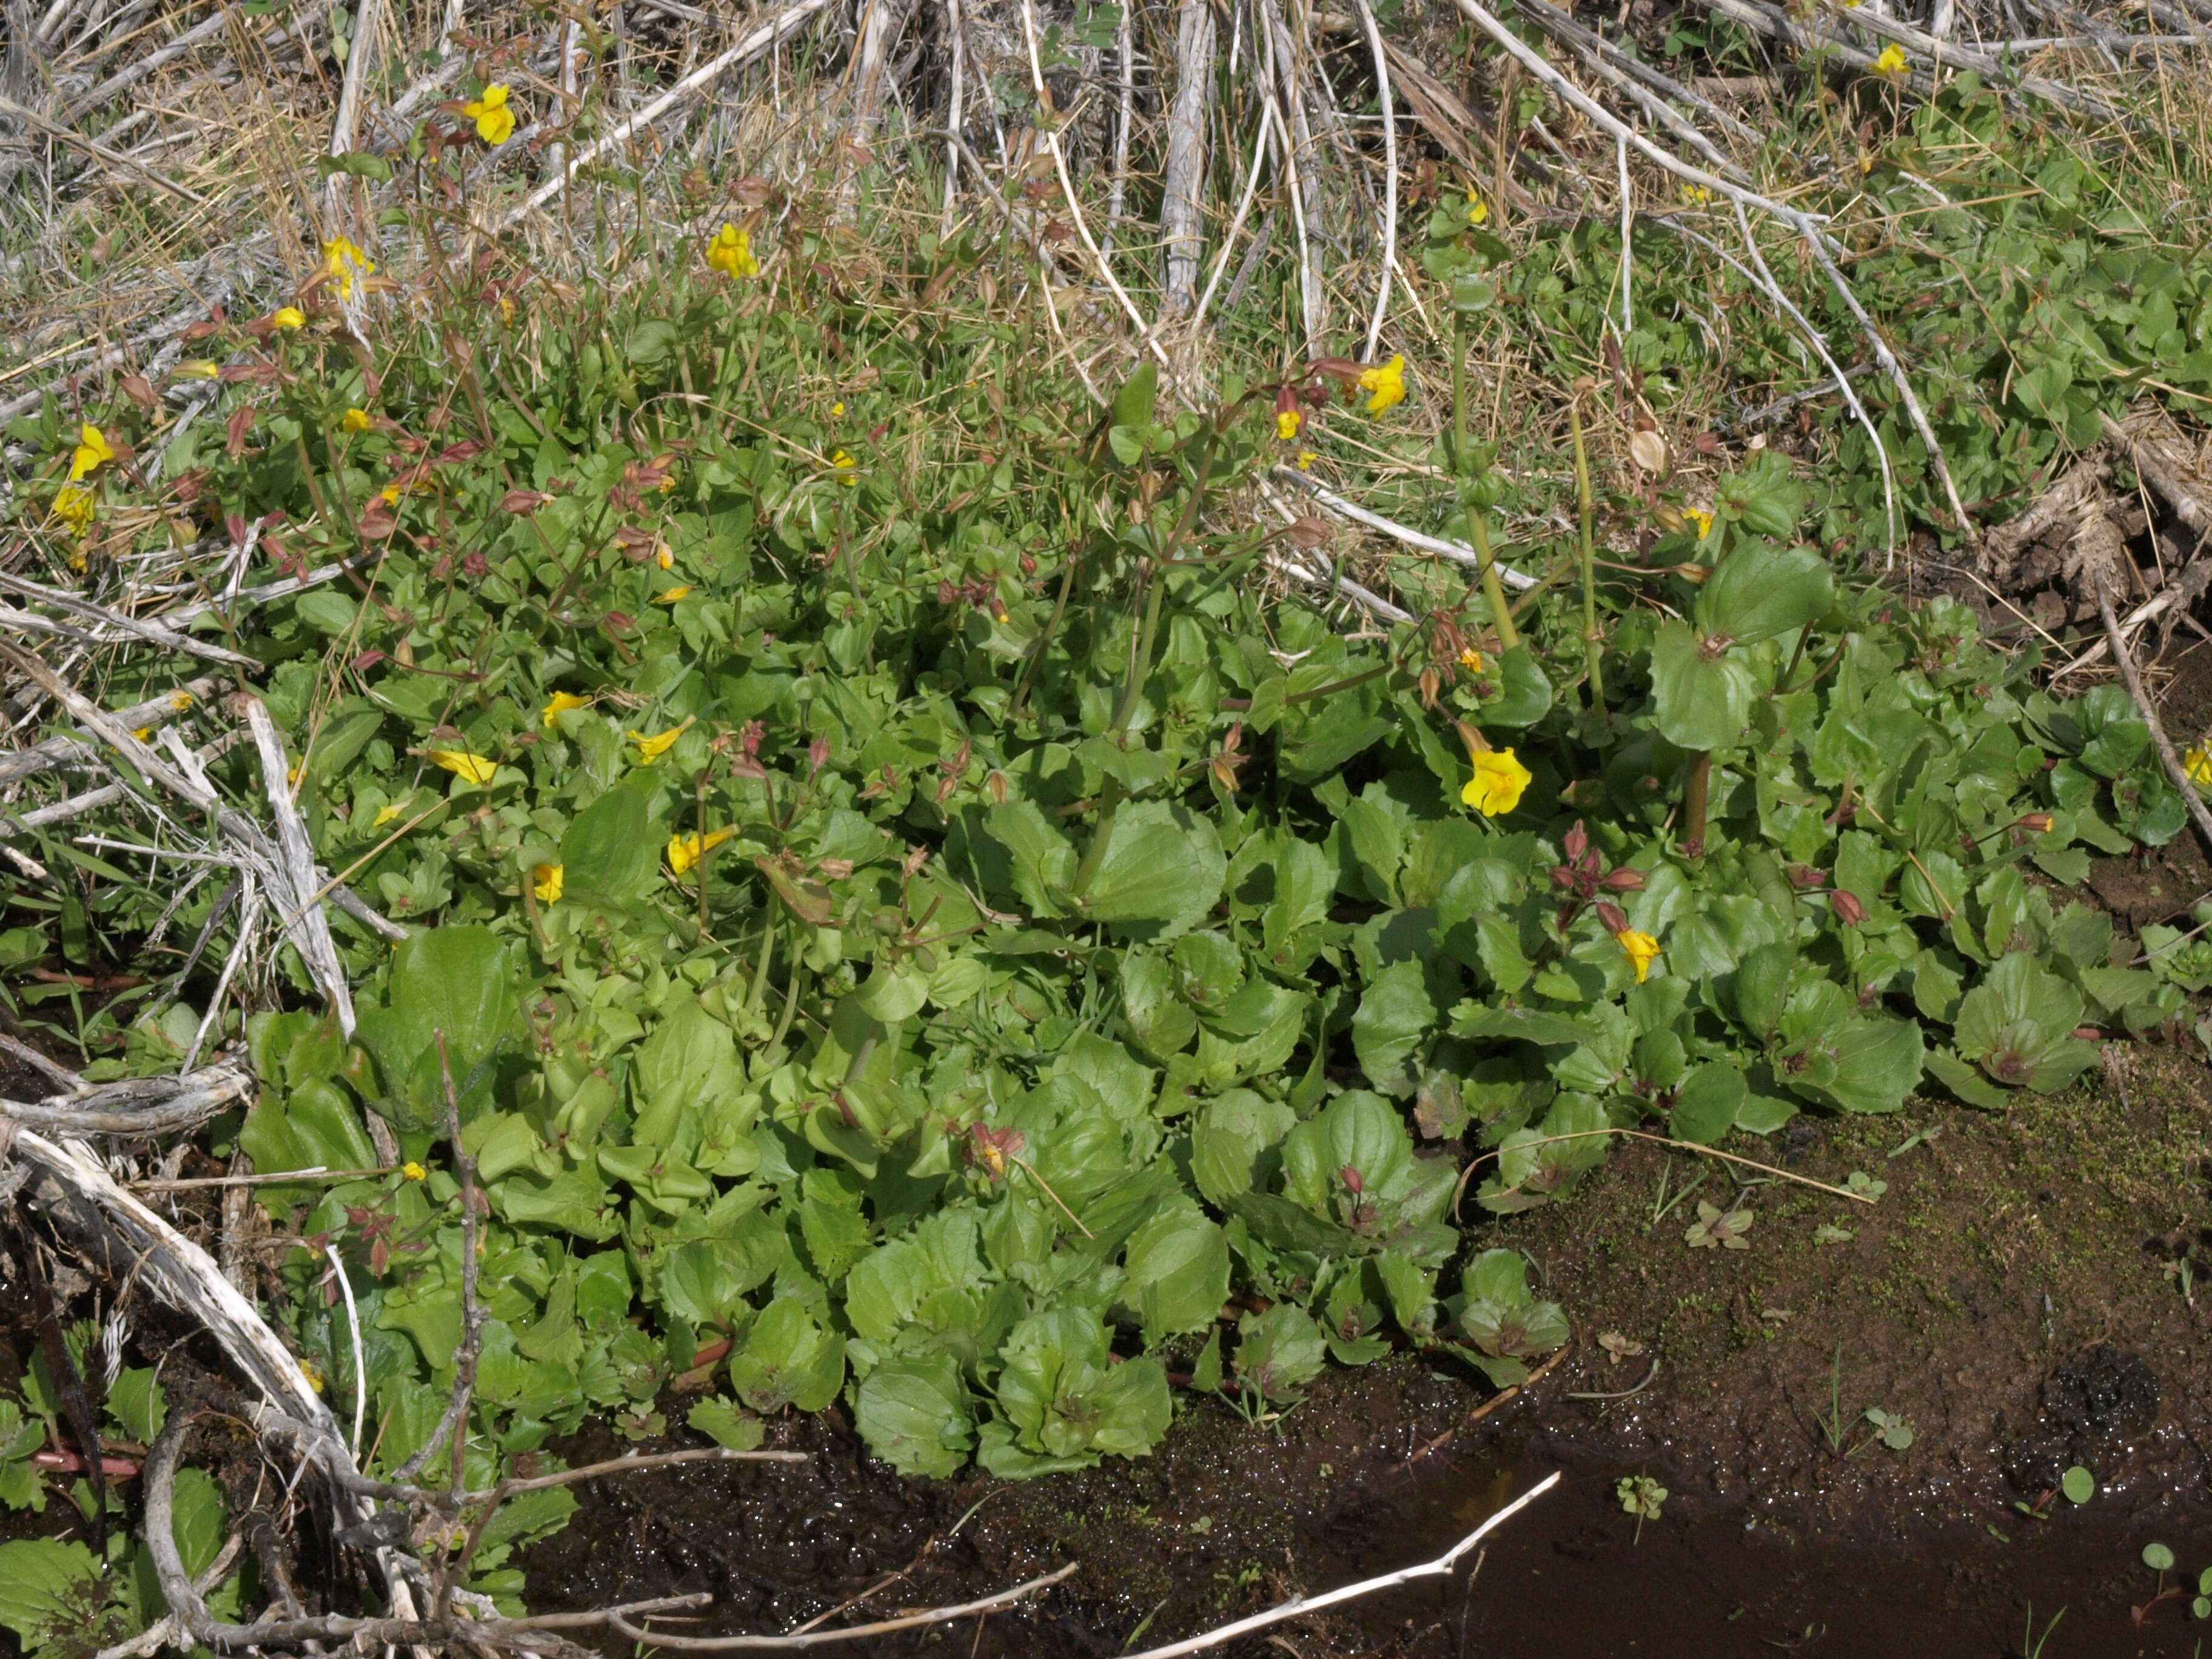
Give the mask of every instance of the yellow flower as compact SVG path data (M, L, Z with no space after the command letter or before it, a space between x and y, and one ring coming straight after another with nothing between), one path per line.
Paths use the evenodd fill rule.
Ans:
M653 597L652 603L661 605L673 605L686 597L692 590L689 585L679 585Z
M307 319L297 307L288 306L278 309L270 318L271 324L277 330L289 331L305 327Z
M95 516L96 498L93 491L80 485L70 484L58 492L52 505L53 516L81 536L88 532Z
M554 728L558 714L589 707L593 700L588 697L556 690L541 711L543 726L549 730Z
M471 784L480 787L489 785L496 773L496 762L464 750L430 750L426 757L436 765L459 776Z
M833 418L842 417L846 411L846 405L842 400L834 403L830 413Z
M538 863L532 868L533 893L538 901L548 904L560 902L564 890L565 865Z
M190 708L193 700L192 694L187 690L180 689L172 693L169 700L172 708L180 714Z
M311 1361L303 1358L299 1362L299 1368L303 1377L313 1390L319 1394L324 1392L325 1382L321 1370Z
M185 378L211 380L216 379L220 372L220 366L210 360L183 360L173 366L170 373L173 379Z
M134 730L131 734L135 740L143 743L149 741L153 734L153 727L148 726Z
M1296 438L1303 423L1303 414L1296 410L1281 410L1276 413L1276 425L1279 440L1286 442Z
M666 851L669 863L677 875L683 875L696 864L703 854L738 833L734 827L725 827L709 832L702 838L698 834L673 836L669 841Z
M418 1182L426 1181L428 1171L419 1162L410 1160L403 1164L399 1171L404 1180Z
M1686 183L1681 186L1681 198L1686 204L1692 205L1708 205L1712 200L1712 192L1709 187Z
M504 143L514 131L515 117L507 106L510 88L503 83L492 83L486 86L480 99L465 103L463 114L474 120L478 136L488 144L496 146Z
M1498 816L1514 811L1534 775L1519 763L1512 748L1473 755L1474 776L1462 791L1462 802L1487 816Z
M70 472L70 483L79 483L100 467L115 459L115 452L99 428L88 423L81 427L80 439L73 452Z
M1458 660L1462 666L1472 673L1481 673L1484 665L1482 658L1478 651L1470 647L1462 650L1459 654Z
M394 802L387 805L379 810L373 818L371 826L372 830L378 829L399 817L404 809L400 803Z
M342 301L352 299L356 277L373 275L377 267L364 250L341 234L322 244L326 274Z
M371 429L372 419L365 410L356 407L349 407L344 411L340 422L342 430L349 434L357 434Z
M672 553L665 542L657 544L655 553L655 562L658 568L665 571L672 568L674 562Z
M708 244L706 257L708 266L734 279L756 277L760 274L761 267L751 249L749 233L737 229L732 224L725 222Z
M1364 370L1358 380L1360 389L1372 393L1366 408L1370 414L1380 414L1403 400L1406 396L1403 356L1395 356L1387 365Z
M2191 781L2201 785L2212 786L2212 748L2201 744L2189 750L2184 757L2185 772Z
M1697 529L1698 539L1701 542L1710 536L1714 522L1713 514L1693 507L1685 507L1682 511L1685 519L1695 524Z
M831 464L841 483L849 487L857 483L857 462L844 449L839 448L831 458Z
M1898 45L1892 43L1885 47L1875 60L1872 67L1875 74L1892 77L1903 76L1907 68L1907 59Z
M1660 943L1651 935L1632 929L1625 929L1615 935L1617 941L1633 965L1638 984L1645 981L1651 963L1661 953Z
M650 736L632 730L628 734L639 746L642 763L653 764L675 743L694 721L693 717L688 717L678 726Z
M1301 450L1297 459L1297 466L1301 471L1307 471L1310 469L1311 463L1317 459L1317 453L1309 450Z
M1490 212L1486 205L1479 197L1470 196L1467 216L1470 223L1479 227L1486 222Z

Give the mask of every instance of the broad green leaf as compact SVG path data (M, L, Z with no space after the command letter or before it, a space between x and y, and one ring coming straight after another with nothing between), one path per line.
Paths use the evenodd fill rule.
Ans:
M975 1442L967 1391L954 1357L942 1351L896 1357L877 1365L860 1384L854 1397L854 1425L871 1450L902 1474L946 1479L961 1469Z
M1723 635L1737 644L1747 644L1793 631L1826 615L1835 605L1833 578L1826 561L1804 547L1777 550L1754 544L1741 547L1722 562L1700 590L1695 612L1698 630L1705 636Z
M1290 1303L1279 1303L1264 1313L1244 1315L1238 1324L1239 1341L1234 1356L1236 1381L1273 1403L1289 1405L1301 1398L1300 1390L1320 1374L1328 1355L1323 1333L1307 1312Z
M616 906L642 895L653 883L660 851L650 830L643 784L626 784L603 793L576 816L562 839L560 860L564 871L563 902L596 902Z
M1651 649L1652 690L1656 706L1656 729L1669 742L1692 753L1731 748L1741 736L1749 715L1755 689L1750 672L1728 646L1710 648L1686 623L1670 620L1660 625Z
M416 934L394 951L385 1006L362 1009L357 1027L360 1040L374 1058L397 1127L411 1132L434 1127L444 1118L446 1106L437 1040L442 1032L446 1059L457 1089L466 1090L471 1073L508 1034L519 1005L519 977L505 943L487 927L451 925Z
M1231 1263L1228 1245L1221 1229L1189 1199L1178 1199L1164 1206L1132 1235L1126 1248L1121 1300L1138 1312L1148 1346L1167 1336L1204 1329L1214 1322L1229 1294Z
M1164 800L1126 804L1115 813L1098 867L1083 904L1084 913L1094 921L1122 924L1158 923L1161 933L1181 933L1199 922L1220 898L1227 864L1212 823Z
M1669 1117L1669 1132L1675 1139L1703 1145L1717 1145L1734 1126L1748 1090L1740 1067L1723 1061L1704 1063L1689 1074L1677 1092L1676 1102Z

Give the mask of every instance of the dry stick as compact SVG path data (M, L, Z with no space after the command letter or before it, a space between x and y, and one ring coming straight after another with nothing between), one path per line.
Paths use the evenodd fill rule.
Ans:
M1370 362L1376 358L1380 338L1387 314L1392 275L1395 262L1398 211L1398 158L1394 104L1383 43L1369 0L1354 0L1371 52L1382 127L1385 153L1385 193L1382 267L1376 303L1366 338L1364 357Z
M1213 271L1194 313L1191 325L1194 331L1203 323L1249 215L1267 151L1273 112L1272 104L1263 102L1254 143L1253 154L1245 184L1230 226L1224 235Z
M1449 1577L1460 1559L1492 1531L1557 1486L1562 1477L1555 1471L1515 1500L1496 1511L1449 1551L1434 1560L1364 1580L1313 1597L1296 1596L1278 1607L1196 1637L1143 1651L1127 1659L1170 1659L1217 1647L1249 1633L1377 1591L1431 1577Z
M264 703L251 695L239 698L263 769L264 789L276 824L276 870L291 890L277 896L288 902L293 915L287 930L297 951L336 1012L342 1034L350 1042L356 1019L343 965L337 956L325 914L315 898L318 890L313 850L293 796L283 740Z
M147 622L86 599L0 570L0 587L92 622L96 622L167 650L180 650L190 657L199 657L261 672L261 661L173 630L156 622Z
M376 55L378 38L384 15L385 0L361 0L348 56L344 79L326 155L334 157L343 156L355 148L362 111L363 88ZM337 235L340 229L340 210L349 175L334 172L325 185L325 213L328 234Z
M1106 232L1102 246L1110 258L1115 235L1124 214L1133 114L1133 7L1122 5L1118 27L1119 83L1112 178L1109 183Z
M1206 175L1206 144L1212 75L1216 51L1216 33L1210 0L1181 0L1177 28L1175 94L1169 109L1159 227L1165 252L1161 316L1188 314L1194 307L1201 255L1203 221L1201 198Z
M963 124L964 55L959 0L945 0L947 31L951 52L950 84L946 127L957 135ZM951 238L954 225L961 142L955 137L946 140L945 191L939 235L940 244Z
M1549 33L1571 46L1591 69L1633 97L1627 83L1635 82L1658 96L1650 101L1637 99L1648 112L1667 123L1725 171L1735 167L1700 131L1671 110L1673 101L1687 105L1737 139L1755 143L1762 137L1753 128L1689 88L1657 71L1545 0L1532 0L1520 9Z
M795 0L735 45L682 79L668 90L618 124L605 136L574 150L554 178L501 217L495 229L504 231L565 190L576 173L611 148L620 144L726 72L767 52L800 26L830 8L832 0Z
M1470 568L1480 568L1483 560L1471 545L1413 530L1359 505L1327 489L1309 474L1282 465L1273 469L1275 475L1297 483L1329 511L1396 540ZM1499 562L1495 568L1503 584L1520 592L1537 587L1537 579Z
M125 731L158 728L190 710L222 682L211 676L194 679L161 696L113 713L112 718ZM37 772L85 757L91 752L76 738L57 737L23 750L0 756L0 784L10 783Z
M298 1170L223 1176L134 1181L123 1183L134 1193L156 1193L287 1184L339 1183L362 1179L378 1178L392 1173L394 1166L332 1170L320 1165Z
M1826 237L1814 217L1691 164L1637 132L1588 95L1511 31L1477 0L1453 0L1460 10L1565 102L1619 142L1624 140L1662 169L1745 206L1756 207L1790 225L1802 236L1837 293L1853 314L1875 355L1893 383L1929 453L1929 461L1942 484L1961 535L1974 533L1942 447L1900 363L1831 258Z
M985 1598L957 1607L937 1608L860 1626L779 1636L765 1635L699 1638L659 1634L633 1625L619 1614L608 1621L616 1633L644 1645L682 1651L714 1652L802 1650L957 1620L1012 1606L1036 1592L1066 1580L1077 1571L1079 1564L1072 1562L1060 1569Z
M137 1079L88 1090L79 1088L34 1103L0 1099L0 1116L27 1127L72 1137L106 1133L140 1138L192 1129L254 1094L254 1083L242 1068L226 1061L182 1076Z
M113 150L5 96L0 96L0 114L5 114L88 155L109 167L135 176L146 183L193 206L204 209L210 204L196 193L165 178L127 155Z
M1258 76L1262 95L1273 110L1280 142L1283 172L1298 240L1303 326L1309 358L1325 355L1325 297L1319 280L1318 257L1309 229L1305 179L1297 157L1308 137L1300 131L1305 119L1299 108L1287 27L1268 0L1253 0L1253 10L1267 47L1268 70Z
M1637 1130L1611 1128L1565 1133L1522 1143L1516 1151L1595 1137L1619 1135L1728 1162L1833 1195L1869 1205L1875 1201L1872 1197L1712 1147ZM1504 1147L1480 1153L1463 1171L1455 1188L1453 1205L1455 1217L1468 1180L1485 1162L1503 1157Z
M1582 1401L1609 1401L1628 1399L1644 1392L1656 1378L1661 1368L1661 1358L1656 1355L1644 1378L1630 1389L1615 1392L1567 1392L1563 1398Z
M2212 812L2201 798L2144 688L2139 671L2124 637L2111 599L2108 572L2093 568L2088 577L2095 587L2100 612L2109 644L2128 690L2147 725L2168 775L2182 796L2209 848L2212 849Z

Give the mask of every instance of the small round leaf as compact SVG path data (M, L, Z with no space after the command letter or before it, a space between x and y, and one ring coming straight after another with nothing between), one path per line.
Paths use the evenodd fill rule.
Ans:
M2062 1478L2061 1489L2066 1498L2075 1504L2084 1504L2092 1499L2097 1488L2094 1478L2085 1468L2076 1465L2068 1468Z
M2142 1553L2142 1559L2147 1566L2156 1571L2163 1572L2170 1570L2175 1565L2175 1558L2172 1550L2163 1543L2154 1542L2145 1546Z

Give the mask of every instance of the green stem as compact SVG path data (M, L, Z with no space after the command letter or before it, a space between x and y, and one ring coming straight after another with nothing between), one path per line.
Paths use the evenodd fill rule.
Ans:
M1151 666L1165 593L1167 569L1175 562L1176 554L1195 526L1206 488L1221 422L1214 422L1200 447L1191 490L1168 541L1153 561L1145 611L1128 677L1106 737L1118 744L1127 733ZM1070 887L1072 895L1080 902L1096 877L1124 792L1116 779L1109 776L1102 791L1098 817Z
M1504 595L1488 535L1485 514L1480 507L1471 502L1468 508L1468 532L1480 559L1480 573L1484 596L1496 625L1501 652L1518 648L1522 640Z
M1484 595L1498 632L1502 651L1516 647L1521 641L1498 579L1481 508L1470 501L1467 510L1470 537L1480 561L1480 580ZM1452 461L1455 477L1462 488L1474 483L1468 460L1467 420L1468 387L1465 370L1469 320L1463 313L1455 314L1452 373L1453 429Z
M1605 705L1601 678L1601 652L1596 609L1594 539L1594 504L1578 395L1570 409L1578 501L1580 561L1583 605L1586 660L1591 708L1601 710Z

